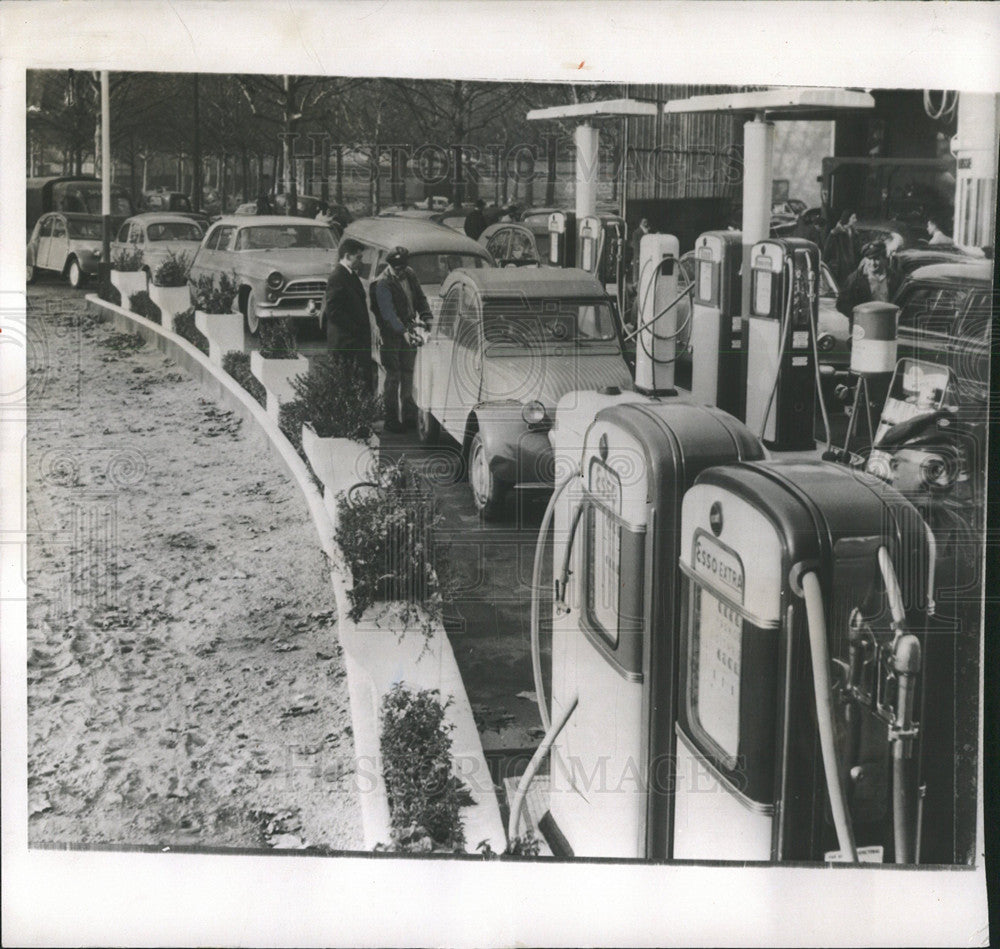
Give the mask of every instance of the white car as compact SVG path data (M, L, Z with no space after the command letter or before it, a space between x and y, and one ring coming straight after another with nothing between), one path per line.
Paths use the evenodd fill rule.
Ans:
M150 281L154 283L157 270L169 255L185 255L189 262L197 252L204 234L200 225L189 217L180 214L164 212L149 212L133 216L124 222L110 248L112 261L123 250L140 250L143 256L142 268Z

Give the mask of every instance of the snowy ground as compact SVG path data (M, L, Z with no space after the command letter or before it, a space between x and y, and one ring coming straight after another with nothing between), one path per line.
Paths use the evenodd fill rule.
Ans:
M344 667L336 636L336 611L326 568L303 498L235 418L204 397L200 387L160 353L87 318L82 296L50 280L29 291L27 467L28 565L28 759L30 844L122 844L361 849L358 796L366 776L356 773Z

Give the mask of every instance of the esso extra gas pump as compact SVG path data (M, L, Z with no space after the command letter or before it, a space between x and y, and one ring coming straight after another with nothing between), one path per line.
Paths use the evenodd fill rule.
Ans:
M954 637L927 633L933 583L933 536L911 503L876 477L828 462L774 461L717 467L703 472L683 499L679 566L683 573L674 858L749 861L951 862L955 788L951 761L954 732Z
M601 219L596 216L585 216L578 221L576 258L577 267L597 276L603 249L603 229Z
M536 588L544 552L541 541L554 514L552 562L555 582L551 691L544 684L537 645L538 597L533 602L532 633L536 691L546 735L539 754L551 752L548 812L540 826L555 851L564 855L651 858L670 858L680 578L677 571L680 501L687 487L706 466L764 457L762 444L742 423L718 409L675 398L653 399L630 393L592 393L584 402L562 402L553 432L557 465L571 460L575 470L556 488L542 524L536 563ZM520 800L511 806L512 834L516 834ZM521 784L524 790L535 776L531 766Z
M571 267L576 266L576 216L571 212L553 212L548 219L549 244L548 261L550 266L561 267Z
M746 383L741 300L742 234L737 231L712 231L700 235L695 244L695 269L690 331L692 371L691 393L693 401L718 407L740 419L744 418L744 396Z
M818 317L819 256L816 244L801 239L765 240L754 245L751 254L751 278L750 312L747 319L745 420L751 429L759 433L767 447L776 450L806 450L814 447L813 426L819 380L816 328Z

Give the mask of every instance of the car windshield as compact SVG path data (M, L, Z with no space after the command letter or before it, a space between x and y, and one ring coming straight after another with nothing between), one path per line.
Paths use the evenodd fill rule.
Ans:
M313 249L317 248L332 249L335 245L332 233L329 228L319 225L315 226L299 225L262 225L243 228L239 233L236 244L236 251L283 249Z
M89 221L68 219L68 228L70 237L77 239L101 240L103 235L102 221Z
M61 210L70 212L99 215L102 213L102 200L100 184L76 183L65 183L54 189L53 197L55 205ZM118 216L130 216L133 212L129 197L120 191L112 190L111 197L111 214Z
M494 298L485 300L483 311L483 331L486 345L495 344L523 349L551 343L610 341L616 338L611 306L607 301L585 301L558 299L531 300L523 298L512 300Z
M200 241L202 237L201 230L196 223L178 222L149 223L146 230L148 240L152 242L163 241Z
M409 255L408 266L413 269L421 285L440 285L453 270L461 268L476 269L488 266L488 262L481 256L470 254L448 253L439 254L431 253L418 253Z

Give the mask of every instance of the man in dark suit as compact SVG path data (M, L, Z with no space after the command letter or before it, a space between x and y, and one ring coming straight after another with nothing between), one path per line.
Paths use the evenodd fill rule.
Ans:
M324 300L324 321L328 328L332 351L353 363L370 391L375 392L375 369L371 354L372 342L370 321L365 293L357 271L364 248L358 241L346 237L339 245L340 260L329 277Z

